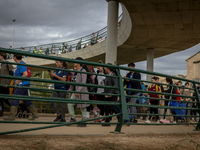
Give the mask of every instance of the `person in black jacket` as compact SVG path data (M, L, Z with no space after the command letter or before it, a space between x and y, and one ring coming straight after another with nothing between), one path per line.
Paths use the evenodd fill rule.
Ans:
M110 94L118 94L118 90L113 89L109 89L105 88L104 91L104 93L107 93L108 95L105 96L105 101L112 101L116 102L117 100L117 96L113 96L109 95ZM107 77L105 79L105 86L111 86L118 87L118 83L117 78ZM116 110L115 106L111 105L112 106L107 105L106 104L104 108L105 110L105 115L108 116L110 112L109 109L110 106L112 112L116 114L118 113L117 108ZM116 70L111 68L105 68L106 73L110 76L116 76L117 74ZM105 122L110 122L111 118L106 118ZM110 126L110 124L103 124L105 125L101 125L104 126ZM111 63L110 65L112 65Z
M124 80L124 84L125 86L126 84L127 88L134 89L141 89L141 86L140 81L126 80ZM135 79L141 80L141 74L137 72L131 71L126 75L126 78ZM139 93L137 92L130 91L126 91L127 95L135 96L139 96ZM137 116L136 115L132 115L132 116L129 122L137 123L137 119L136 121ZM135 104L137 99L138 98L132 98L128 97L128 101L129 100L131 104ZM130 113L137 113L137 111L136 107L132 106L130 108ZM128 66L129 68L133 68L133 69L135 68L135 64L133 63L129 63Z
M176 94L176 87L172 86L170 86L171 85L173 85L173 82L171 78L166 78L167 85L168 83L169 85L169 86L167 86L166 94L167 93L172 94ZM176 100L176 97L174 97L166 95L165 98L166 99L169 99ZM168 106L169 101L167 101L165 100L165 106ZM166 108L165 111L165 115L167 111L167 110ZM166 116L164 116L164 119L166 119ZM173 115L175 112L172 112Z

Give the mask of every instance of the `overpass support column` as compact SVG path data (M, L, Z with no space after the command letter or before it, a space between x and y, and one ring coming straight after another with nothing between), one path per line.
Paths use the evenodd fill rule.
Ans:
M117 60L117 48L118 32L118 12L119 4L118 0L106 0L108 3L108 10L107 27L107 31L106 48L106 54L105 63L110 63L115 64Z
M147 71L149 71L153 72L154 64L154 49L152 48L148 48L147 51ZM151 81L151 79L152 75L148 75L147 73L146 79L147 81Z

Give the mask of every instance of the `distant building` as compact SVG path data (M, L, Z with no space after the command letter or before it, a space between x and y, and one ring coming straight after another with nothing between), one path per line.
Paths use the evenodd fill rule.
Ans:
M187 77L185 78L192 80L199 81L200 83L200 50L199 52L195 54L187 59L186 58L187 64Z

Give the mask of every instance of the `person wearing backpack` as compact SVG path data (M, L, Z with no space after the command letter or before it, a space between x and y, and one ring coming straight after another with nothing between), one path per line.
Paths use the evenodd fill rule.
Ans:
M152 83L151 87L150 85L148 91L159 92L161 92L161 90L160 86L157 85L156 82L156 78L154 77L152 77L151 80L151 82L155 82L155 83ZM160 104L161 106L161 101L155 99L151 99L149 100L152 106L153 105L158 105ZM158 114L158 108L154 108L150 107L150 114ZM148 95L150 96L148 97L153 98L161 98L161 95L156 94L152 93ZM147 121L144 122L147 123L151 123L151 121L150 121L152 116L150 115ZM156 116L157 122L158 123L160 123L159 116Z
M4 118L4 120L6 120L10 121L15 120L15 116L17 112L18 108L18 107L20 100L14 100L14 98L11 102L10 113L9 117ZM30 71L27 66L17 65L15 72L15 76L22 77L29 77L30 74L29 73ZM36 109L34 105L31 101L24 101L25 104L30 112L31 112L32 116L29 120L33 120L37 118L38 118L38 114ZM30 81L22 80L14 80L14 84L17 86L22 87L29 87L30 85ZM28 96L29 94L29 93L28 89L18 88L16 88L13 95L19 95ZM19 55L15 54L13 58L16 63L25 64L24 60L23 62L22 59L22 55Z
M57 116L55 120L53 121L56 122L66 122L65 118L66 108L66 103L60 103L61 110L61 114L56 103L52 102L51 104L53 108L57 114ZM64 81L64 82L68 80L69 73L68 71L56 70L55 69L54 73L51 73L49 69L49 73L52 80L55 80ZM68 85L62 84L54 84L54 88L58 90L64 90L64 92L55 92L55 91L53 92L51 97L54 98L66 98L67 93L66 90L68 90ZM56 64L57 68L63 69L67 69L67 64L66 62L56 61Z
M88 67L84 65L84 67L82 64L74 63L74 68L78 71L84 72L82 73L75 73L71 79L71 82L81 83L86 84L87 82L87 78L88 78L87 74L84 73L85 72L89 69L86 68ZM69 95L70 99L77 100L75 99L82 100L89 100L89 94L75 93L70 93ZM76 122L75 115L74 107L76 104L74 103L68 103L68 109L70 116L70 122ZM89 105L90 104L77 104L77 107L78 109L79 107L82 113L82 120L87 120L86 109ZM70 91L81 92L88 92L88 88L85 86L76 86L70 85ZM86 127L86 124L84 123L76 125L79 127ZM83 58L79 57L77 57L76 60L82 60L83 62Z
M10 64L2 63L1 66L1 71L0 69L1 73L0 74L3 75L13 75L13 66ZM0 84L4 84L5 86L6 87L0 87L0 94L9 94L9 88L7 87L6 86L6 85L10 85L11 81L11 79L1 78L0 79ZM11 106L9 100L7 99L0 99L0 105L1 109L0 112L0 116L3 116L4 108L4 102L9 106ZM7 54L2 52L0 54L0 60L2 61L6 61Z

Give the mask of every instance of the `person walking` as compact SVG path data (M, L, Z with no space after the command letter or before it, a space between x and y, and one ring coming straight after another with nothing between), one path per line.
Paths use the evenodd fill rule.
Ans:
M13 66L10 64L2 63L1 66L0 74L3 75L13 75L12 69L13 71ZM7 87L5 86L9 85L10 85L11 81L11 79L0 78L0 84L4 84L5 85L3 88L1 85L0 89L0 93L3 94L9 94L9 88ZM12 106L11 105L8 99L0 99L1 110L0 111L0 116L3 116L4 108L4 101L8 106ZM7 54L2 52L0 54L0 60L2 61L6 61Z
M115 96L108 95L110 94L118 94L118 90L112 89L106 89L108 88L104 89L104 93L105 93L109 94L105 96L105 101L108 101L117 102L117 98L119 97ZM111 86L118 87L118 83L117 78L107 77L105 79L105 86ZM116 114L118 113L118 112L114 105L108 106L110 105L105 105L104 107L105 111L105 115L108 116L109 116L110 111ZM117 76L117 74L116 69L111 68L107 68L107 66L105 69L106 73L110 76ZM109 123L111 120L111 118L106 118L105 121L107 123ZM110 124L104 124L101 126L110 126ZM111 64L109 63L109 65L113 65Z
M11 102L10 113L9 117L4 118L4 120L8 120L10 121L15 120L15 116L17 112L18 108L18 103L19 105L20 100L14 100L14 98ZM36 109L32 101L24 101L25 104L31 113L32 115L32 117L28 119L31 120L33 120L37 118L38 118L38 114ZM15 72L15 76L23 77L27 77L28 75L28 71L27 66L25 66L17 65ZM14 82L16 86L23 87L29 87L30 85L30 81L22 80L15 80ZM17 87L13 95L21 95L28 96L29 94L28 89L18 88ZM16 63L25 64L24 60L23 62L22 60L22 56L20 55L15 54L13 58Z
M157 85L156 82L156 78L154 77L152 77L151 80L151 82L154 82L156 83L151 83L153 84L150 86L148 91L159 92L161 92L161 90L160 86ZM161 106L161 101L154 99L150 99L151 106L152 105L158 105L160 104ZM158 108L154 108L150 107L150 114L158 114ZM152 98L161 98L161 95L155 94L149 94L149 97ZM147 123L151 123L151 121L150 121L152 116L150 115L147 121L144 122ZM159 116L157 116L156 115L157 123L160 123L159 118Z
M141 86L140 81L136 81L125 79L124 82L124 86L125 84L127 88L134 89L142 89ZM137 72L131 71L126 75L126 78L135 79L141 80L141 74ZM126 91L127 95L135 96L139 96L139 93L137 92L130 91ZM130 118L129 122L137 123L137 115L131 115L131 120ZM128 97L128 101L129 100L131 104L135 104L137 100L137 98L132 98ZM130 113L137 113L137 111L136 107L132 106L130 108ZM129 63L128 66L130 68L135 69L135 64L133 63Z
M168 84L170 85L168 86L167 87L166 93L173 94L177 94L176 91L176 87L172 86L173 84L173 82L171 78L166 78L167 85ZM170 96L166 95L165 98L165 99L169 99L176 100L176 97L172 96ZM165 106L168 106L169 104L168 105L169 101L165 100ZM165 108L165 114L164 119L166 119L167 108L166 110ZM176 123L176 118L174 115L173 119L174 117L174 122L172 123ZM173 113L171 114L176 115L176 112L174 111L171 112Z
M189 96L193 96L193 91L189 89L182 89L181 93L180 94L180 95ZM181 101L185 101L192 102L192 99L190 98L181 97ZM187 103L186 106L188 108L192 108L192 103ZM186 117L186 123L190 123L189 122L190 117ZM187 115L189 115L191 114L191 110L187 110L186 114L187 112ZM185 83L185 87L188 88L189 88L189 83L187 83L189 82Z
M74 69L75 67L77 71L82 71L83 73L75 73L71 79L71 82L82 83L86 83L87 79L87 74L84 73L87 69L84 68L88 67L84 65L84 67L82 64L74 63ZM89 100L89 94L74 93L70 93L69 95L70 99L77 100L75 99L82 100ZM68 109L70 116L71 119L70 122L76 122L75 115L74 107L76 104L74 103L68 103ZM86 108L90 105L88 104L77 104L77 106L81 110L82 114L82 120L86 120L87 119L86 110ZM88 91L87 87L83 86L76 86L70 85L70 91L81 92L88 92ZM84 123L76 125L79 127L86 127L86 124ZM76 60L84 60L80 57L77 57Z
M51 103L51 104L53 108L57 114L57 116L55 120L53 121L56 122L66 122L65 118L66 108L66 104L64 103L60 103L61 110L61 114L56 103ZM57 80L61 81L66 82L69 75L69 72L61 70L55 70L54 73L49 72L50 76L52 80ZM67 93L66 90L68 90L68 86L64 84L54 84L54 88L59 90L63 90L63 92L53 92L51 97L56 98L66 98ZM66 62L56 61L56 67L62 69L67 69L67 64Z
M106 78L105 76L101 76L97 75L95 78L95 84L100 85L105 85L105 78ZM97 66L97 74L106 75L106 72L104 68L99 66ZM100 110L100 117L103 117L105 112L104 107L106 106L102 105L97 105L97 106ZM104 93L104 88L96 88L96 91L95 92L99 94ZM97 95L97 100L102 101L104 101L105 97L104 95ZM97 120L97 122L101 122L103 120L98 119L100 120ZM99 61L99 63L104 63L101 61Z

